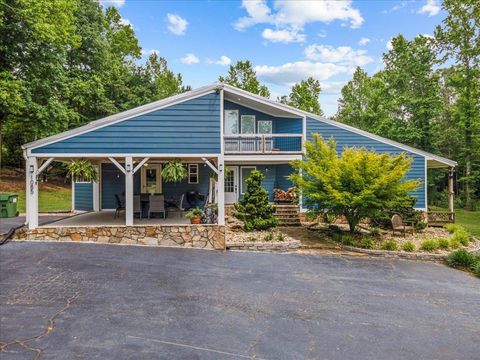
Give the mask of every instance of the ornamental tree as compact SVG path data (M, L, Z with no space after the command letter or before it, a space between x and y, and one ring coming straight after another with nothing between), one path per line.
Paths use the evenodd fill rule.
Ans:
M408 194L421 184L418 180L404 180L411 166L412 159L403 153L398 155L381 154L362 148L345 148L340 155L336 152L336 143L332 138L326 143L319 134L314 134L312 142L306 142L306 154L304 160L296 160L291 163L296 171L289 178L297 185L310 212L318 214L327 213L345 217L349 225L350 232L353 233L357 224L363 219L374 216L378 211L384 211L400 206L411 206L411 198Z
M276 226L278 222L274 215L275 211L275 207L269 204L269 196L267 191L262 187L262 183L264 176L259 170L253 170L250 175L246 180L247 188L246 192L243 198L239 203L235 204L235 216L244 222L244 230L248 231L269 229Z

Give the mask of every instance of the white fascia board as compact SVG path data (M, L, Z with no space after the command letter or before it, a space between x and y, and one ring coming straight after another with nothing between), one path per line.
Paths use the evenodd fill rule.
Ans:
M253 155L255 156L249 155L224 155L225 162L242 162L260 164L267 162L274 163L287 163L294 160L302 159L303 155L301 154L295 154L293 155Z
M28 156L39 158L47 158L51 157L58 158L110 158L108 157L117 158L124 158L128 156L131 156L135 158L141 158L149 157L153 159L156 158L203 158L201 157L209 158L216 157L220 154L214 153L216 154L166 154L144 153L135 154L129 153L76 153L63 153L53 154L33 153Z
M404 150L424 157L428 160L436 160L449 166L455 167L458 163L454 161L413 147L412 147L368 132L333 120L328 119L320 117L317 115L306 112L305 113L307 116L315 120L320 121L333 126L347 130L372 139Z
M103 118L91 122L86 125L70 130L22 145L22 149L33 149L44 146L82 134L110 125L133 118L137 116L181 103L188 100L203 96L216 90L219 86L215 84L206 86L180 94L144 105L122 112Z

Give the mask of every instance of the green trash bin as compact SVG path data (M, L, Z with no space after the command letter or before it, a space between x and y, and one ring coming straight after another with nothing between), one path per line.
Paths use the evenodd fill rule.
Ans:
M0 194L0 218L14 217L18 215L17 208L18 199L18 195L17 194L9 193L4 193Z

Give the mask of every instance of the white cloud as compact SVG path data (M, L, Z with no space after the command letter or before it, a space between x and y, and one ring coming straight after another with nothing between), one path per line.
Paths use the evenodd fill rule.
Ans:
M169 24L168 26L168 30L172 33L176 35L184 35L186 31L188 24L187 20L179 16L179 15L168 13L167 15L167 19Z
M281 30L274 30L267 28L262 33L262 37L267 40L273 42L291 43L292 42L304 42L306 37L305 34L300 33L298 30L291 29L289 30L285 29Z
M438 0L427 0L425 4L419 9L418 13L423 14L428 14L429 17L437 15L440 12L441 8L439 4Z
M391 13L404 8L407 4L407 1L403 1L399 4L394 5L391 9L387 10L383 10L382 13L387 14Z
M159 54L159 50L155 49L142 49L141 52L142 56L146 56L144 55L150 56L152 54L157 54L157 55Z
M120 24L127 26L129 25L130 26L133 28L133 25L130 20L125 18L121 18L120 20Z
M213 60L209 59L208 58L207 63L211 64L215 64L223 66L227 66L231 64L231 59L228 57L224 55L223 55L217 60Z
M392 40L393 39L391 39L387 41L386 46L386 47L389 51L393 49Z
M265 39L276 42L301 42L305 40L303 29L306 24L318 22L329 23L336 20L342 21L344 25L347 24L352 28L356 28L360 27L364 20L358 9L353 8L351 0L339 1L328 0L322 1L303 1L275 0L271 9L265 0L242 0L242 6L246 11L248 15L240 18L234 24L235 28L240 31L257 24L269 24L275 26L275 30L269 29L265 29L262 34Z
M327 36L327 32L324 30L322 30L318 32L317 36L321 38L325 38Z
M100 4L105 7L112 6L118 7L122 7L125 3L125 0L100 0Z
M321 82L321 90L322 88L321 94L325 95L329 94L333 94L336 95L340 93L342 88L347 83L344 81L324 81L326 82Z
M368 38L364 37L362 37L358 43L358 45L363 46L364 46L371 42L372 41Z
M325 63L306 61L298 61L277 66L262 65L254 67L259 79L275 84L291 86L311 76L320 81L328 79L338 74L345 73L352 73L354 69L347 66L330 63Z
M330 63L337 63L352 66L362 66L373 61L371 57L367 56L367 50L355 50L348 46L342 46L335 48L335 47L317 44L312 44L305 49L305 54L308 59L318 61Z
M199 58L195 55L191 53L190 53L188 54L187 54L179 60L183 63L189 65L199 63Z

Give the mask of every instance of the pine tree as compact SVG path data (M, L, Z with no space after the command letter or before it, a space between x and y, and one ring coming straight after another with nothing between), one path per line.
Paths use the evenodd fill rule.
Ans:
M269 198L267 190L262 187L262 183L264 176L260 171L253 170L249 178L246 179L247 189L243 199L237 204L235 206L236 211L235 216L244 222L244 230L248 231L268 229L277 226L277 220L274 215L276 208L268 203Z

